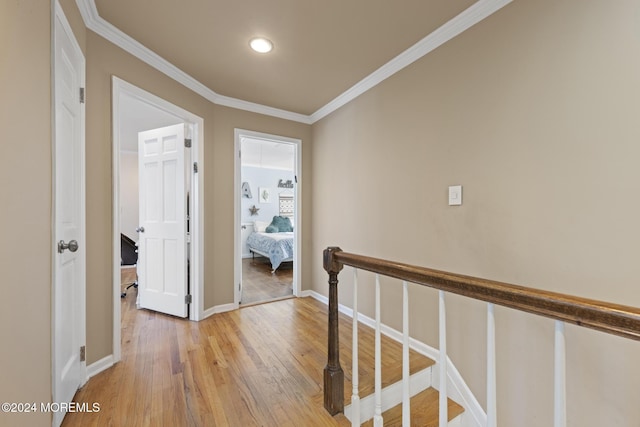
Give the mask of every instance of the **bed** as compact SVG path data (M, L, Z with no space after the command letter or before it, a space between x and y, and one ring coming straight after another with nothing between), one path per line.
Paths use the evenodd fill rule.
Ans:
M252 255L259 254L270 259L273 274L275 272L282 262L292 261L294 256L293 245L294 237L292 220L291 216L283 212L283 199L290 199L289 195L285 196L281 192L280 197L280 215L274 216L271 223L260 221L254 221L254 231L247 239L247 245Z
M247 239L247 245L252 254L258 254L269 258L272 266L272 273L275 272L282 262L292 261L294 253L293 248L294 232L279 232L275 233L257 232L253 232Z

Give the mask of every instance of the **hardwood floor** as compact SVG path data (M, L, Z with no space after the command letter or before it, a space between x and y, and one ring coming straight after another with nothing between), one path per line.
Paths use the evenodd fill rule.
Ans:
M100 411L91 413L68 413L62 425L66 427L86 426L349 426L349 422L342 414L332 418L324 409L322 391L323 371L327 358L327 306L311 298L293 298L214 315L199 323L135 308L135 291L122 300L122 360L111 368L93 377L75 396L75 402L100 405ZM360 380L362 397L373 389L373 333L370 328L360 327ZM401 346L383 336L383 384L389 384L401 378ZM345 373L345 401L349 400L351 385L351 321L346 316L340 315L341 362ZM415 372L431 364L429 359L411 352L411 371Z
M293 296L293 266L291 262L281 264L274 274L271 273L271 265L268 258L257 256L254 258L246 258L242 260L242 280L243 288L241 305L246 306L252 304L289 297Z
M134 295L136 294L136 290L132 287L127 290L126 287L136 281L136 269L135 265L130 267L121 267L121 292L125 292L130 293Z
M268 259L257 255L255 259L251 258L243 259L242 263L243 291L241 305L246 306L263 302L276 300L293 296L293 266L291 262L284 263L276 270L275 274L271 274L271 265ZM126 286L136 280L136 272L135 267L121 268L121 275L122 291L124 291ZM135 289L131 288L126 292L135 295Z

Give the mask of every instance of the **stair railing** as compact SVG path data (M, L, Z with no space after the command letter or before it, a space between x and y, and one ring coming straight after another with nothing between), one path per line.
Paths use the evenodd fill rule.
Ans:
M403 280L403 426L410 426L409 403L409 373L408 294L407 283L414 283L439 290L439 354L440 380L439 423L441 427L447 425L447 372L445 292L456 294L487 302L487 427L496 427L497 423L494 306L498 305L550 318L555 320L554 388L554 427L566 427L565 347L564 324L568 323L635 340L640 340L640 309L636 308L500 282L421 267L344 252L339 247L328 247L323 254L324 268L329 275L328 362L324 372L324 406L329 413L335 415L344 411L344 374L339 362L338 317L338 275L345 265L354 267L353 354L352 426L360 426L360 418L358 388L357 341L358 319L357 296L358 289L357 268L376 273L375 304L375 404L374 427L382 427L381 399L380 308L380 275Z

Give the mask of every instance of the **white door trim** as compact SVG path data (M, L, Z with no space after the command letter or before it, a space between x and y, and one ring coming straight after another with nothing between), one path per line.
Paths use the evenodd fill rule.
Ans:
M52 51L51 84L52 119L51 124L52 130L52 235L51 244L52 262L52 288L51 301L52 315L51 332L52 402L61 402L57 386L56 376L59 375L56 357L56 346L57 336L55 327L57 320L62 314L57 312L55 305L56 295L58 291L57 278L58 274L57 269L59 254L57 250L57 230L56 205L58 201L58 195L56 189L57 174L56 155L57 138L56 119L57 103L56 82L59 77L56 72L56 28L60 29L66 33L81 64L79 72L79 86L85 88L85 57L74 35L70 25L58 0L52 0L52 6L54 11L51 15L51 47ZM79 173L80 211L78 234L79 244L83 246L78 255L80 263L77 312L78 316L78 333L77 341L80 346L86 346L86 217L85 208L86 204L85 157L85 106L83 102L80 106L80 128L79 133L80 143L80 169ZM87 382L87 372L86 361L80 361L80 386ZM55 412L52 418L52 426L59 426L62 422L65 412ZM59 20L61 28L56 24Z
M297 178L298 183L294 187L294 222L295 226L294 241L294 259L293 296L300 296L301 290L301 274L302 268L301 245L303 229L300 197L302 193L302 140L298 139L236 128L234 134L234 216L234 308L239 308L241 295L239 287L242 276L242 253L241 230L241 160L239 155L241 148L241 138L246 137L289 144L293 144L295 148L295 161L294 174Z
M203 230L204 216L204 196L203 192L204 174L204 120L200 117L117 77L112 76L112 107L113 165L112 176L113 194L112 198L113 208L113 221L112 225L113 243L113 356L114 363L121 359L121 307L120 262L121 257L120 248L120 190L119 185L120 163L119 157L121 143L119 135L120 121L120 96L124 94L183 119L185 123L192 123L192 138L191 158L193 162L198 164L198 173L194 174L191 184L190 208L192 229L190 251L190 271L192 302L189 319L197 322L203 318L204 234Z

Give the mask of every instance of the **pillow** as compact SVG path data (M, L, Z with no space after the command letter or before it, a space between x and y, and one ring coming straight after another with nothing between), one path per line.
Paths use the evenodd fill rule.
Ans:
M285 228L283 231L282 227L283 228L282 226L279 226L280 231L283 232L293 232L293 226L291 221L289 217L280 217L283 218L284 228Z
M271 225L272 225L278 228L279 232L292 232L293 230L290 220L288 217L276 216L274 216Z
M267 222L263 221L255 221L254 224L254 231L257 232L265 232L266 228L269 224Z
M277 227L273 225L270 225L266 227L265 232L268 233L278 233L279 231L278 227Z

